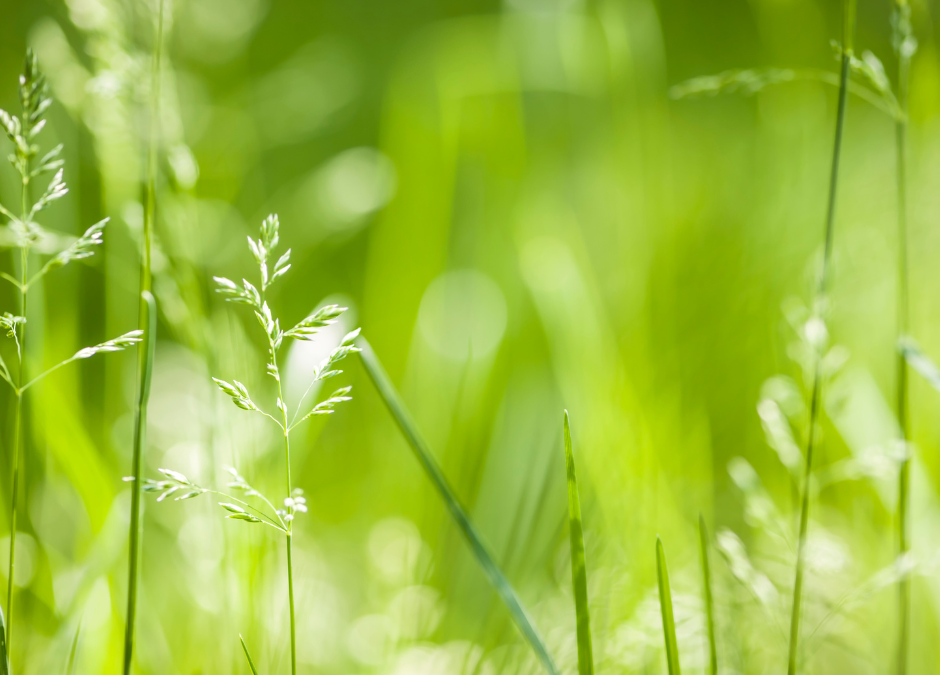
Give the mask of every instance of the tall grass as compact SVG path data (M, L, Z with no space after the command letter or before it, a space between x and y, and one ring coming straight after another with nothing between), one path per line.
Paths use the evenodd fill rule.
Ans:
M821 403L823 378L821 354L816 350L803 477L801 491L799 525L791 613L788 658L788 675L795 675L798 665L801 609L805 568L805 557L813 461ZM849 78L853 53L856 4L855 0L845 0L843 4L843 38L838 103L825 225L823 258L816 293L814 312L821 313L826 304L834 235L837 190L843 133L845 124Z
M717 675L718 669L718 664L712 583L709 556L709 544L708 533L703 516L699 513L699 536L700 552L703 580L703 595L709 651L709 672L713 675Z
M102 353L119 351L140 342L142 332L134 331L97 345L81 349L72 356L41 372L31 379L27 379L26 334L28 290L42 282L47 274L74 261L92 257L95 247L103 243L103 231L109 219L105 219L91 226L68 246L54 253L49 241L57 239L36 221L38 214L69 193L64 180L64 160L60 158L63 148L61 143L36 161L40 148L36 141L46 125L45 113L52 104L46 79L39 67L38 58L28 50L23 73L19 81L19 95L22 111L18 118L0 109L0 124L14 145L14 153L8 157L20 176L21 190L20 215L16 215L8 208L0 205L0 214L7 218L14 237L14 246L19 252L19 278L6 272L0 273L1 277L15 286L19 299L19 315L4 313L0 318L0 329L15 342L17 363L15 379L0 355L0 377L11 387L16 398L12 463L10 538L5 639L7 654L11 653L13 644L15 563L21 456L25 453L24 400L25 392L65 365ZM33 202L30 187L35 178L53 172L53 177L40 197ZM34 273L29 273L31 253L35 249L50 258Z
M570 432L568 411L565 411L563 420L565 453L567 476L569 531L572 574L572 581L576 610L579 675L592 675L594 671L586 569L580 499Z
M371 380L423 469L435 488L467 542L488 580L508 610L514 622L535 653L546 672L552 675L558 675L558 671L543 639L529 617L517 593L496 561L446 478L403 401L371 346L364 338L360 338L362 361Z
M159 1L151 67L151 94L149 122L150 127L147 162L146 198L142 239L140 268L138 326L146 334L146 344L137 354L137 396L134 423L131 493L131 509L129 530L128 585L123 663L123 675L130 675L133 660L141 542L141 489L143 473L143 458L146 442L147 409L156 343L156 301L152 293L152 246L154 223L156 212L157 148L158 144L161 66L164 18L164 0Z
M910 61L916 45L911 28L911 8L907 0L895 0L893 19L893 43L897 60L897 95L898 113L895 124L897 203L898 280L897 285L897 330L899 341L910 331L907 211L907 141L909 73ZM904 556L910 549L909 496L910 480L910 453L908 445L910 434L907 361L900 349L896 356L896 411L904 453L898 475L897 542L899 555ZM897 675L906 675L908 668L908 650L910 615L910 575L903 575L898 583Z
M657 535L656 547L657 578L663 631L667 663L668 675L681 675L678 647L671 591L667 563L661 538Z

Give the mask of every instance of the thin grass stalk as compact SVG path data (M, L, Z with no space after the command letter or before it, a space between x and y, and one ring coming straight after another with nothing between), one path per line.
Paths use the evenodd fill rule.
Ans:
M359 338L361 349L360 355L369 377L414 453L416 458L431 481L471 549L488 580L507 608L515 624L531 647L545 670L551 675L560 675L541 636L530 619L515 590L494 558L446 478L401 398L367 340Z
M835 211L842 140L846 115L849 77L853 48L856 0L843 0L843 41L837 114L825 228L825 240L822 267L818 284L816 302L817 308L824 303L827 294L834 234ZM813 453L816 443L816 429L821 405L822 385L821 355L817 352L814 370L809 423L802 490L790 630L788 660L788 675L794 675L797 671L802 595L805 561L805 549L807 536L810 487Z
M904 339L909 330L909 279L908 256L906 156L907 152L908 99L910 55L905 40L910 18L910 7L906 0L897 0L895 8L895 37L898 60L898 80L897 85L899 114L895 122L898 235L898 340ZM909 501L910 461L907 444L910 436L908 394L908 376L907 361L904 354L898 349L896 359L897 413L901 441L904 445L904 457L899 468L897 518L898 556L904 556L910 549ZM906 675L910 616L910 575L903 575L898 581L898 614L897 675Z
M254 663L249 651L246 643L242 635L239 633L239 639L250 668L252 675L258 675L258 671Z
M296 635L292 556L292 519L286 522L286 549L288 576L288 588L290 631L291 668L291 674L296 675ZM292 495L292 487L289 438L290 432L290 425L288 420L287 405L281 406L284 441L286 473L286 480L287 496ZM279 376L277 380L279 401L283 401L282 383ZM275 371L277 371L275 350L272 345L271 351L272 361L275 365Z
M567 409L564 413L564 440L567 476L568 503L572 581L576 610L578 661L579 675L593 675L594 671L587 585L587 576L583 535L583 527L578 486L569 425L569 417Z
M164 0L159 1L152 62L151 85L150 135L148 149L146 196L140 272L140 296L138 328L144 331L146 343L138 349L137 376L138 387L133 454L133 480L131 484L131 514L129 532L128 597L126 614L123 674L130 675L134 647L141 536L141 491L148 402L155 347L156 313L156 302L152 294L151 248L156 208L157 147L159 110L160 70L164 25Z
M669 675L681 675L679 656L668 571L662 540L657 536L656 548L657 574L658 585L668 671Z
M25 436L23 426L23 384L28 381L25 376L26 323L21 326L20 343L17 348L18 368L15 411L11 508L11 523L7 599L6 650L12 650L13 602L15 559L16 525L18 509L19 485L19 467L20 457L25 451ZM26 317L27 306L29 246L25 245L20 248L20 265L21 277L19 287L19 304L20 316ZM26 172L22 175L21 192L21 203L22 221L27 222L30 209L30 161L26 158ZM23 125L27 127L27 111L23 111ZM27 63L33 58L31 52L27 52Z
M709 674L717 675L718 667L716 636L714 617L714 607L711 576L708 549L708 534L704 519L700 512L699 517L699 536L703 578L703 589L709 648Z
M72 641L66 669L66 675L74 675L79 642L81 633L82 621L80 620L77 627Z

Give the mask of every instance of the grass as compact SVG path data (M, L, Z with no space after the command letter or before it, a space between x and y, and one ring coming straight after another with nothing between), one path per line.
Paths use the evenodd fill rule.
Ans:
M899 112L895 124L898 227L897 231L898 251L898 339L902 339L910 331L909 306L909 280L907 214L907 144L909 69L916 43L913 39L911 25L911 7L905 0L896 0L893 17L894 29L893 41L897 58L897 96ZM905 444L905 455L899 469L897 519L899 556L905 556L910 549L909 496L910 476L910 459L907 445L910 435L907 362L903 354L899 352L896 359L896 413L900 430L901 442ZM906 574L898 583L897 675L906 675L908 668L908 653L910 613L910 576Z
M542 637L532 622L517 593L485 543L442 471L408 410L371 346L364 338L360 338L362 361L371 380L423 469L466 540L488 580L508 610L515 624L531 647L547 673L555 675L559 672Z
M151 94L149 124L149 142L147 152L147 180L140 262L140 295L138 315L138 328L147 336L144 348L139 350L137 362L137 390L132 457L131 505L129 529L128 585L123 664L123 675L130 675L133 661L139 577L139 561L141 549L141 490L146 439L147 413L156 343L157 313L156 300L152 294L152 248L154 224L156 212L156 184L157 180L161 66L164 24L164 1L160 0L158 7L151 68Z
M572 577L576 611L579 675L591 675L594 671L586 568L580 500L567 411L565 411L563 421L565 454L567 474L568 506L568 520L569 524Z
M671 591L668 570L662 540L657 536L656 545L656 559L657 579L667 664L668 675L681 675L681 672Z
M277 417L257 406L244 384L236 380L230 382L213 378L216 385L239 409L260 414L277 426L283 439L285 489L282 508L275 507L271 500L249 484L233 466L228 469L232 478L227 487L244 493L246 499L255 498L264 503L260 508L229 494L201 487L173 469L161 469L165 479L149 479L140 486L143 491L159 493L158 502L172 496L178 501L197 497L202 494L216 494L228 500L218 504L229 514L226 518L253 523L262 523L282 533L285 537L286 553L291 674L297 673L297 640L294 585L293 550L293 522L296 516L308 512L303 490L294 486L291 477L290 433L305 421L313 417L333 414L337 405L351 400L351 387L342 387L309 408L304 407L307 397L316 385L343 373L337 366L348 356L360 350L353 344L360 333L358 329L346 334L325 360L316 367L308 387L291 416L283 391L277 355L285 340L312 341L323 329L333 325L347 309L336 305L325 305L287 330L282 330L266 299L267 289L291 269L289 249L271 267L269 259L280 242L278 216L270 215L262 223L258 240L248 237L248 248L258 266L259 283L257 287L244 279L240 285L224 277L215 277L218 292L229 301L250 307L263 330L267 343L266 373L276 382L275 406Z
M598 263L598 248L609 250L613 268L627 263L609 235L580 213L570 214L577 227L557 227L551 222L537 241L527 243L525 230L518 237L519 251L510 251L507 262L499 260L491 245L484 260L497 270L502 262L512 273L500 277L494 295L505 298L508 322L490 351L472 335L457 402L451 405L447 390L458 350L452 343L467 337L454 332L450 307L437 316L429 310L423 294L437 275L448 275L452 265L485 268L463 248L463 222L454 224L453 241L462 243L438 261L433 251L422 249L407 259L380 238L384 226L406 241L408 233L395 209L409 209L429 195L438 198L437 188L415 180L409 162L427 161L419 152L393 157L403 197L375 222L345 204L361 218L344 233L334 222L328 236L321 222L299 223L296 263L303 277L284 277L291 267L290 251L278 258L279 219L265 218L257 239L249 238L249 249L258 267L253 283L217 277L218 290L232 302L249 306L248 325L260 324L262 332L241 336L242 322L217 307L200 307L199 328L188 327L208 340L197 366L191 364L194 341L177 340L188 320L173 312L182 261L197 273L187 278L188 294L210 297L199 277L205 268L236 265L227 244L242 225L237 212L267 208L271 184L285 193L276 195L291 209L291 180L265 164L274 155L289 158L295 150L279 146L271 154L248 112L224 129L225 144L212 137L223 124L220 101L231 108L243 100L217 99L217 92L191 88L198 79L198 58L181 68L177 96L199 91L207 102L203 129L193 134L206 182L199 189L178 187L180 144L188 136L178 129L157 151L160 45L164 42L158 27L151 70L151 133L144 173L138 331L89 347L43 371L41 359L99 323L99 314L85 314L88 293L102 285L132 285L119 268L137 258L113 261L120 254L120 239L111 247L105 281L82 279L75 294L80 303L56 287L42 288L43 276L60 265L88 256L101 240L103 222L74 242L50 250L33 215L35 205L46 199L48 205L65 194L59 160L36 155L23 125L35 123L29 109L18 118L2 118L14 144L14 165L23 185L19 209L2 211L8 224L0 233L6 239L12 232L22 239L14 248L13 264L3 273L10 294L0 296L12 312L2 315L3 356L17 355L0 364L0 376L9 384L11 524L6 605L8 624L0 611L0 675L10 672L13 618L17 618L16 669L26 674L50 667L69 672L93 663L102 652L101 670L117 670L113 625L105 628L95 619L76 631L74 617L89 600L90 588L105 589L112 605L121 580L114 580L115 556L108 544L120 538L95 515L87 494L98 489L103 510L110 508L116 467L123 454L108 445L109 439L133 435L127 598L123 663L125 674L135 669L160 672L175 668L213 672L245 672L233 640L218 639L219 634L235 635L233 622L244 620L244 607L252 607L252 623L246 630L260 664L269 672L285 671L288 658L292 674L306 670L333 674L364 670L476 673L523 672L521 661L535 660L548 673L559 673L554 657L570 658L577 645L578 673L594 673L594 646L598 647L598 667L606 672L662 670L657 620L662 619L663 646L670 675L681 672L676 625L702 625L706 630L707 670L716 675L720 640L723 668L737 672L781 671L785 659L790 673L847 666L836 657L876 635L895 635L897 673L905 673L932 653L926 645L924 655L908 655L919 628L911 623L911 572L900 563L928 566L929 562L916 562L910 552L912 462L906 453L897 476L897 500L884 510L889 517L896 503L896 524L887 527L885 513L874 507L870 524L834 524L839 519L816 515L819 491L836 485L839 470L861 482L857 475L867 469L847 438L829 441L844 429L824 403L830 374L820 344L810 344L814 361L803 381L812 396L790 412L782 398L770 396L781 421L778 431L796 445L799 437L788 425L806 425L804 457L796 446L795 509L799 514L795 541L785 512L778 464L751 451L749 435L755 420L742 421L727 411L707 409L709 426L714 414L714 430L733 429L739 439L730 448L706 447L718 437L711 429L686 437L688 408L694 408L701 393L685 385L697 377L684 366L675 381L683 386L677 411L655 400L671 383L667 371L675 361L687 362L691 350L680 324L677 337L653 315L652 328L642 325L629 330L636 331L636 343L620 334L622 317L613 316L609 326L592 314L595 309L623 306L609 289L631 287L636 280L611 282L611 272ZM771 85L811 79L808 91L819 83L839 86L837 119L828 195L823 259L809 321L826 320L836 237L837 185L840 196L846 192L839 165L848 99L851 94L894 118L898 219L898 354L894 366L897 394L888 406L896 411L904 444L911 441L909 368L940 389L940 371L910 339L907 184L909 54L903 45L910 36L910 6L896 2L897 90L888 91L867 54L863 59L855 58L851 38L854 3L845 2L846 26L838 73L775 69L728 72L676 91L678 96L723 91L756 92ZM386 419L356 419L339 433L320 436L317 425L304 433L297 427L312 416L329 415L350 399L348 386L310 403L306 400L339 374L340 361L360 348L364 367L432 487L431 499L439 498L452 520L441 533L421 522L427 508L422 495L404 494L395 484L402 458L384 454L390 446ZM383 353L391 378L366 339L349 332L314 371L301 372L311 381L306 393L297 401L286 380L299 372L283 347L292 340L320 339L344 308L325 304L291 328L283 329L274 306L284 307L281 317L310 308L308 288L352 288L375 343L389 346ZM702 614L690 609L678 594L675 606L662 541L656 540L656 580L632 566L631 547L643 528L692 528L694 512L715 512L713 539L700 513L698 519ZM842 586L856 583L855 573L867 574L866 559L850 560L841 573L826 577L814 566L813 547L806 544L816 535L858 556L857 542L890 541L899 554L892 573L860 584L857 596L874 596L874 589L897 590L897 622L886 619L880 605L841 630L839 618L856 618L857 595L841 595ZM147 567L166 584L152 610L159 615L160 633L135 635L135 617L144 599L141 576L142 492L154 494L159 502L215 497L227 518L256 526L242 540L216 536L203 514L185 508L183 517L169 509L153 509L154 530L147 529ZM586 410L578 446L601 458L592 474L592 502L598 501L605 517L589 523L592 545L592 594L605 600L589 607L584 527L569 418L562 420L566 464L567 514L561 500L561 475L557 473L557 427L549 423L559 395L569 398L577 391L579 409ZM651 284L638 292L636 305L662 308L659 288L677 292L676 315L699 321L688 309L702 299L691 293L687 303L680 297L693 284L674 282L672 260L701 255L711 269L720 267L717 248L681 241L685 226L677 223L674 240L656 243ZM259 423L244 426L228 424L227 415L219 415L217 447L198 389L187 378L197 372L203 384L210 385L200 367L219 375L236 371L261 344L266 353L265 376L246 381L214 379L215 384L240 411L246 411ZM113 405L101 382L118 381L91 368L73 383L59 370L95 354L138 345L137 383L126 404ZM558 140L549 118L539 124L514 124L523 119L513 110L513 122L499 127L502 139L478 155L489 159L492 152L503 168L526 165L502 161L512 148L535 148L542 153L545 129ZM734 348L717 345L701 366L711 386L730 362L742 364L740 383L749 392L752 375L770 366L750 352L746 339ZM218 458L231 449L227 488L203 487L203 482L166 467L160 477L146 480L146 454L179 458L185 449L194 459L191 476L224 468ZM483 619L478 627L473 611L494 598L482 581L439 553L456 528L507 611ZM83 398L59 411L82 419L66 431L75 437L75 459L55 453L54 411L41 394L61 385L69 398L74 392ZM225 172L248 171L249 164L213 156L213 142L228 151L240 133L259 146L260 168L248 172L255 192L241 195ZM372 258L399 256L394 275L372 261L362 271L367 280L360 290L345 255L368 239ZM723 480L706 473L736 453L746 454L749 474L739 462L732 465L733 482L741 490L741 512L736 495L730 498L716 490ZM649 338L652 345L677 340L660 354L639 354L637 372L622 377L616 362ZM160 298L161 319L166 317L167 368L154 364L156 297ZM318 503L316 518L302 524L304 534L317 532L316 542L306 547L293 538L301 535L301 523L293 522L308 509L301 486L310 487ZM433 134L423 127L415 137L396 136L397 112L388 123L387 135L407 149L423 149ZM463 146L489 137L492 130L484 125L474 133L446 139L456 164L463 161ZM733 234L746 255L772 268L775 253L761 253L762 240ZM816 431L825 413L832 416L825 447L833 442L832 463L817 469L822 442ZM829 490L825 498L831 513L853 508L856 491ZM29 106L43 89L34 58L27 62L25 81ZM339 173L312 192L350 198L352 191ZM56 178L41 198L32 172L46 163ZM403 378L411 386L409 402L422 421L421 430L392 382ZM443 590L442 596L411 612L416 603L404 592ZM487 42L473 42L480 22L464 27L463 43L489 54ZM37 571L27 590L14 588L14 560L19 572L34 568ZM78 16L86 32L100 39L105 30L95 16ZM456 316L478 309L474 299L448 298ZM219 224L210 215L201 223L192 214L209 214L223 202L237 203L237 210L224 211ZM707 213L717 204L699 185L695 214ZM48 525L49 514L67 513L69 537ZM485 72L479 73L472 106L481 100L489 105ZM447 651L466 648L458 669L440 665ZM795 113L775 111L771 96L761 101L761 114L770 119ZM393 312L397 320L415 310L415 326L397 323L390 329L382 320ZM605 352L595 346L616 345L599 361L608 372L597 375L597 364L584 356ZM150 444L146 443L150 381L155 377ZM428 621L427 633L410 635L408 618ZM426 180L447 174L447 167L421 165ZM673 555L675 578L685 578L694 565L675 568L687 556ZM84 198L76 211L83 217L98 207L97 199ZM85 88L90 93L108 86L100 70ZM258 670L243 636L237 633L250 672ZM198 427L186 427L185 406L198 410ZM462 78L439 65L444 82L458 87ZM502 111L497 105L481 119L498 126ZM167 42L196 50L182 31ZM638 64L647 63L643 45L629 44ZM167 229L153 237L158 203ZM676 175L676 195L688 190L683 169ZM714 280L703 275L702 288L720 298ZM94 148L100 162L114 161L106 146ZM711 335L695 331L695 355ZM796 544L795 569L780 564ZM659 618L642 614L655 609L654 582L659 592ZM309 587L315 599L301 608L302 589ZM105 468L73 468L91 457ZM95 106L72 103L94 121ZM536 192L563 200L549 183ZM191 16L175 14L173 25L185 28ZM122 315L116 304L103 313L107 321ZM542 106L551 93L542 93L525 105ZM447 124L462 125L477 114L459 115ZM739 537L721 526L734 521L743 531ZM17 538L17 521L36 543ZM799 134L818 139L809 120ZM71 145L70 122L64 119L62 136ZM622 175L606 176L616 185L631 185ZM473 315L471 322L488 326L489 315ZM397 93L409 114L415 101ZM878 497L871 485L859 489L865 497ZM860 534L856 541L837 540L846 532ZM95 45L95 57L107 51L105 40ZM431 653L436 670L418 661ZM133 226L133 204L123 216ZM158 185L164 180L172 188L158 194ZM611 72L621 73L616 59L610 59ZM336 256L321 256L314 242ZM652 133L648 139L650 156L656 151ZM295 162L313 170L311 158ZM244 101L256 95L242 86ZM167 128L180 121L166 114ZM481 194L491 194L490 185L481 183ZM724 398L707 390L707 401ZM109 139L99 124L96 138ZM523 606L520 593L537 605ZM298 183L302 195L313 183ZM545 278L538 276L539 265L546 264ZM499 546L491 550L482 533ZM569 621L573 597L576 622ZM689 206L677 200L677 214ZM741 408L731 396L727 408ZM270 60L278 61L282 55L272 50ZM538 216L555 212L553 203ZM747 219L757 219L762 212L747 213ZM308 639L316 655L303 649ZM462 193L464 176L453 191ZM361 654L350 645L365 643ZM383 518L395 519L390 531ZM252 554L240 558L242 545ZM515 279L522 268L525 284ZM184 233L174 240L174 226ZM641 383L649 381L655 397ZM755 274L757 290L764 277ZM565 577L571 564L571 587ZM514 74L523 82L525 69Z
M813 378L805 457L805 465L801 489L799 525L791 611L787 675L795 675L798 668L801 610L805 567L805 552L807 536L811 479L818 421L820 413L823 379L821 354L817 353ZM845 124L849 78L853 45L856 6L854 0L846 0L843 4L843 51L841 62L838 104L825 226L823 261L817 288L816 307L818 312L821 304L826 302L829 280L835 224L836 202L843 133Z
M699 513L699 536L700 552L703 580L703 598L705 609L706 624L709 652L709 672L713 675L717 675L718 669L718 663L712 583L711 572L709 560L709 542L707 530L703 516Z
M72 262L90 257L102 242L107 219L94 224L67 246L55 252L43 251L51 257L31 276L29 269L31 251L52 236L35 220L39 214L68 193L64 178L64 160L60 158L63 148L61 143L36 160L40 149L35 141L46 125L45 114L52 104L46 79L33 52L28 51L18 89L23 113L17 118L0 109L0 123L15 148L9 159L19 174L21 189L21 208L19 216L0 204L0 214L9 221L7 226L13 235L15 248L19 250L19 278L4 271L0 276L17 288L19 300L18 316L5 312L0 319L0 324L6 336L13 339L16 348L17 364L14 378L4 360L0 356L0 376L11 388L16 399L12 461L12 473L7 599L6 604L5 647L7 654L12 653L13 643L15 567L17 523L20 500L20 461L25 452L24 399L26 391L65 365L92 357L96 354L120 351L141 342L142 331L133 331L94 346L81 349L72 356L41 372L30 380L26 378L28 360L26 335L28 291L40 283L48 273ZM36 178L52 172L53 177L40 197L33 202L30 187Z

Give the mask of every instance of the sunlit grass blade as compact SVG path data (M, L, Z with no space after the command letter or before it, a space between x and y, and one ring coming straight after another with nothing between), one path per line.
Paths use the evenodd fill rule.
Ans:
M936 390L940 393L940 370L930 357L923 353L917 344L909 338L902 338L898 344L898 349L900 353L909 365L919 374Z
M709 648L709 672L713 675L717 675L718 669L717 662L717 653L712 586L708 549L708 534L703 516L699 514L699 530L700 548L703 579L703 588Z
M558 671L540 635L532 623L515 590L489 551L447 480L418 429L404 403L368 342L364 338L360 338L362 360L373 383L412 449L416 457L466 539L486 576L506 606L517 626L534 651L547 672L556 675Z
M10 661L7 648L6 631L7 626L2 608L0 608L0 675L9 675L10 671Z
M669 675L681 675L671 593L667 566L661 538L657 537L656 550L658 584L668 670Z
M67 675L74 675L75 665L81 631L82 623L80 619L74 635L71 646L66 671Z
M252 675L258 675L258 671L253 661L246 643L242 635L239 633L239 638L245 655L249 665Z
M568 412L564 411L564 440L566 461L572 578L576 610L579 675L592 675L594 671L591 636L583 531L579 494L570 433Z
M807 537L814 450L817 442L816 434L821 405L823 380L822 354L816 353L813 377L800 508L798 538L791 609L787 675L796 675L799 651L801 611L805 563L805 552ZM840 165L842 141L846 119L848 87L853 49L857 0L843 0L843 46L840 73L840 82L825 224L823 257L815 301L817 305L823 305L827 295L835 227L836 202Z
M149 397L156 340L156 301L150 291L142 291L141 296L141 306L144 328L143 344L139 348L139 385L134 437L133 460L133 481L131 481L131 511L129 539L128 586L128 598L125 627L124 674L129 675L133 658L134 636L139 575L139 564L141 528L140 506L143 466L143 452L146 440L147 405Z

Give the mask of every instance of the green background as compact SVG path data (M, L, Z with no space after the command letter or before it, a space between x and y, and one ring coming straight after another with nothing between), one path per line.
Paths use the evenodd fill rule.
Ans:
M722 673L783 670L794 556L794 480L768 444L756 409L767 379L781 373L806 388L793 356L799 303L809 305L821 251L837 92L830 85L802 80L756 93L671 101L670 85L735 67L838 69L829 41L841 35L840 2L801 0L584 0L430 1L169 0L162 86L154 290L161 305L146 466L175 468L206 486L223 484L230 464L278 501L284 463L276 430L233 406L209 377L244 381L263 408L273 409L273 385L264 375L264 339L253 317L211 293L211 277L254 274L244 243L268 213L280 213L282 250L291 247L293 267L270 295L282 323L291 326L326 299L351 307L344 330L360 325L402 393L451 481L522 596L564 672L574 672L577 659L567 540L562 410L570 411L581 485L597 672L666 672L653 566L655 534L661 534L670 561L682 664L693 673L706 665L695 526L700 511L723 546L713 560ZM538 668L357 362L351 358L341 381L353 385L354 401L300 429L293 451L294 483L306 490L310 512L295 522L300 673L535 673ZM813 505L805 625L805 672L884 672L894 660L895 590L876 574L895 560L893 421L897 250L894 127L888 116L853 96L849 105L838 206L829 332L850 357L827 391ZM44 214L43 225L75 236L105 215L112 217L99 255L54 273L30 297L27 362L34 371L135 326L154 0L6 0L0 13L0 108L17 111L16 82L26 46L35 47L56 97L43 143L64 142L70 195ZM97 357L61 371L30 392L18 561L15 667L21 673L62 672L78 621L82 623L77 673L116 672L122 649L132 420L133 352ZM225 520L211 498L146 505L137 666L140 673L247 673L236 638L243 633L263 674L288 670L285 569L280 539L256 525ZM940 286L936 272L940 124L940 69L935 38L937 3L912 4L919 49L912 64L909 184L912 332L927 353L940 354ZM911 387L914 443L912 672L934 672L937 660L940 396L915 376ZM894 71L889 1L861 0L856 43ZM311 350L292 350L286 366L288 401L339 334L339 328ZM8 505L14 398L0 392L2 503ZM0 170L0 201L17 206L17 176L8 166ZM0 288L0 311L15 311L13 288Z

